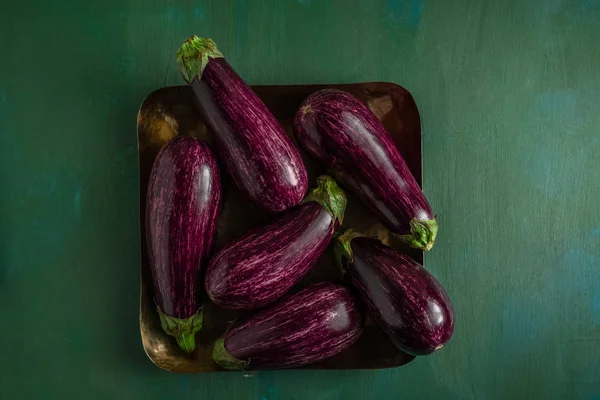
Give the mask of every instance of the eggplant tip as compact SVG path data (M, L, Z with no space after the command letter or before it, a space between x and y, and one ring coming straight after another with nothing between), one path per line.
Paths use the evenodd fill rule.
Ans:
M197 35L193 34L183 43L188 43L188 44L192 43L196 40L200 38Z
M189 332L185 332L175 336L177 343L181 350L187 353L191 353L194 352L195 348L195 334L193 334Z

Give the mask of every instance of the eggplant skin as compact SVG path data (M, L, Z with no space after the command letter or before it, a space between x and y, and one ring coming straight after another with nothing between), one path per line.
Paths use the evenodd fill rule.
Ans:
M202 266L206 263L211 248L221 201L221 186L218 167L214 156L206 145L193 137L179 136L166 143L157 156L151 173L147 194L146 219L147 243L157 305L164 314L179 319L185 319L194 315L200 307L198 296L198 275Z
M192 36L181 47L178 53L178 59L183 75L190 85L198 107L215 140L219 154L237 188L258 207L272 213L279 213L300 203L307 191L308 181L306 169L299 152L281 125L261 100L233 69L218 50L211 39Z
M231 309L255 309L266 305L280 298L311 270L332 239L335 232L342 222L346 204L346 196L333 179L327 176L322 176L317 179L317 187L305 198L304 203L279 216L269 224L254 230L231 242L210 260L205 279L205 289L211 300L221 307Z
M279 369L303 366L323 360L347 349L358 339L363 329L364 319L354 298L347 288L327 282L321 282L310 286L292 295L288 295L275 304L236 324L216 343L213 357L217 363L227 369Z
M340 183L346 187L377 215L379 219L390 231L403 238L413 247L425 250L432 248L437 232L437 225L434 215L428 202L391 138L380 121L363 103L348 93L333 89L324 89L314 93L305 100L295 116L294 123L294 131L298 142L309 154L326 168Z
M270 224L247 234L231 242L212 259L208 267L205 282L206 291L212 301L221 307L231 309L256 309L272 302L284 294L311 270L329 243L338 225L330 214L317 203L311 202L297 207L280 216Z
M416 356L430 354L442 347L452 336L454 325L454 313L452 304L445 290L436 278L415 261L383 244L377 239L365 237L354 237L350 242L353 262L346 258L343 268L359 292L372 318L388 335L397 347L403 351Z

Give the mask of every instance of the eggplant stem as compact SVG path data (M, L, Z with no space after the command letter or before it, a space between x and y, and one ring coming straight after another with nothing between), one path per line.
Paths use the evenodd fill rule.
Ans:
M363 237L367 236L360 232L351 228L346 230L343 234L339 235L335 238L334 255L335 260L337 265L344 274L346 269L346 265L343 260L346 259L348 263L354 263L354 258L353 251L351 247L351 242L354 238L359 237Z
M409 222L411 230L411 234L401 235L397 235L409 245L414 248L424 251L428 251L433 247L438 231L438 226L435 219L427 220L418 220L415 218Z
M338 223L340 225L343 223L344 215L347 203L347 198L343 190L339 186L333 178L327 175L322 175L317 178L317 187L310 192L304 199L302 204L312 201L316 202L322 206Z
M169 335L175 338L180 348L185 352L190 353L195 350L195 334L202 328L203 320L203 311L201 307L195 314L188 318L184 319L175 318L166 314L158 307L157 308L163 331Z
M185 352L190 353L194 351L195 349L195 334L192 334L188 332L189 333L182 333L178 336L175 337L178 344L181 349Z
M249 364L249 361L240 360L234 357L225 349L224 342L224 338L220 337L214 344L213 353L213 360L219 365L223 368L227 370L243 370L247 368Z
M218 58L224 58L222 54L218 49L213 40L209 38L201 38L195 35L191 35L180 47L177 53L177 62L180 68L181 73L186 81L190 83L195 79L201 79L204 70L211 59Z

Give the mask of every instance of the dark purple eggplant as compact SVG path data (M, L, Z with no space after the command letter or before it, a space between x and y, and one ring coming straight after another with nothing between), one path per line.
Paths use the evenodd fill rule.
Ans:
M454 311L446 292L437 279L411 258L402 254L383 244L376 238L365 237L350 228L336 239L335 253L338 264L358 290L372 318L388 335L396 346L403 351L413 355L427 355L441 348L452 336L454 324Z
M206 145L193 137L179 136L168 142L160 151L155 160L149 181L146 210L146 234L150 265L154 286L154 293L163 330L168 334L175 337L180 348L188 353L195 349L195 333L202 328L202 309L198 296L198 276L201 268L207 260L214 236L221 198L221 185L216 160Z
M220 155L237 188L243 193L257 206L269 212L276 213L281 212L300 203L306 192L308 183L306 170L299 153L281 125L264 104L252 90L230 66L211 39L192 36L183 43L177 54L177 60L183 76L193 91L196 102L205 122L212 132Z
M380 121L363 103L346 92L332 89L324 89L313 94L306 99L295 115L294 129L297 140L306 151L324 166L340 183L346 187L376 214L382 223L392 232L403 239L411 246L425 251L433 247L438 227L434 215L421 189L411 173L391 138Z
M213 360L222 367L231 370L254 369L279 369L302 366L323 360L345 350L357 340L362 332L364 319L351 293L343 286L322 282L310 286L293 295L288 295L275 304L232 326L214 345Z
M211 300L221 307L231 309L254 309L262 307L280 298L311 270L331 240L336 230L342 224L346 203L346 196L333 179L327 176L322 176L317 179L318 186L304 199L302 204L279 216L269 224L254 230L229 243L210 260L205 279L205 288Z

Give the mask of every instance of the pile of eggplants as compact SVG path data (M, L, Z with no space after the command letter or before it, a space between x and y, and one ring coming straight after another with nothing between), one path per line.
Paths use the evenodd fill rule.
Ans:
M300 146L330 173L319 177L309 194L307 173L299 152L276 118L228 63L211 39L192 36L181 45L176 57L184 79L188 82L196 107L212 136L215 152L204 143L183 133L165 144L154 161L146 199L146 238L156 306L163 330L174 338L183 352L194 353L196 335L201 329L203 321L201 298L205 295L220 308L252 311L229 326L213 345L213 358L224 370L294 368L318 362L348 349L362 334L367 313L399 349L413 355L427 355L443 347L453 334L454 314L448 295L437 279L411 258L350 228L341 232L347 200L343 187L368 207L389 230L411 246L424 251L432 248L437 234L437 221L424 195L385 128L365 104L344 91L327 89L311 94L299 108L294 119L294 134ZM221 206L221 164L239 192L257 207L275 215L267 225L256 227L213 252L212 246ZM331 244L344 286L327 281L296 288Z

